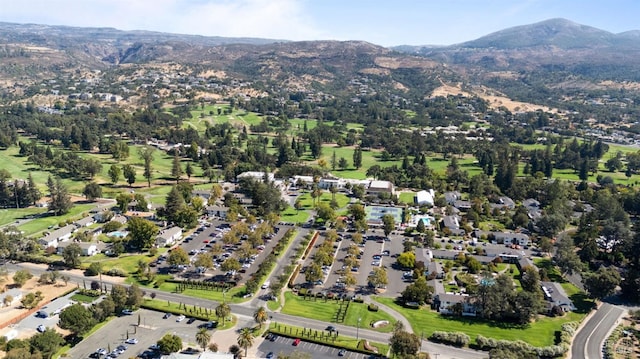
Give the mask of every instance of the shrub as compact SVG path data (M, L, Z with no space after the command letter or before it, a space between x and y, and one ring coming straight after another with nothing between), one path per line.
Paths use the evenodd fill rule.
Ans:
M124 270L117 268L111 268L106 274L110 276L127 277L128 275Z
M461 332L448 332L436 331L428 338L433 341L452 345L461 347L468 345L470 341L470 337L466 334Z
M361 297L357 297L353 299L354 302L359 303L364 303L364 299Z
M369 304L368 306L368 310L373 312L377 312L379 309L379 307L377 305L373 304Z

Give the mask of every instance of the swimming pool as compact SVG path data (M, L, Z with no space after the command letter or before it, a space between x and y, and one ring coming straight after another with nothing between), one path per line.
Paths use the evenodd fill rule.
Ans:
M107 236L114 237L123 238L127 236L128 234L128 232L126 231L114 231L109 233L108 232Z

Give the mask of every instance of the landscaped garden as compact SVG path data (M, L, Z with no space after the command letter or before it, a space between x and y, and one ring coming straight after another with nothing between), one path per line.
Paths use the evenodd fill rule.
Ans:
M285 314L293 315L331 323L338 323L354 327L359 327L384 332L391 332L393 328L393 324L396 320L389 314L381 310L375 311L369 310L368 305L364 303L350 302L343 320L339 321L338 317L340 310L345 310L344 306L348 303L341 300L320 298L315 296L299 296L291 292L285 292L285 302L281 312ZM378 321L386 321L390 324L373 329L371 324Z

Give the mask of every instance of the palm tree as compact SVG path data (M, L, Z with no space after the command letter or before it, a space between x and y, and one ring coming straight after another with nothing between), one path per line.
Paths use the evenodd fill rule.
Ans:
M262 328L263 323L265 323L268 319L268 315L266 310L264 306L262 306L255 311L253 317L255 321L259 324L260 328Z
M237 342L239 346L245 349L245 357L247 356L248 348L252 346L253 344L254 338L253 333L251 329L246 327L241 330L240 334L237 339Z
M222 318L222 323L224 326L226 318L231 312L231 310L228 304L223 302L218 305L215 309L216 316L219 318Z
M200 328L195 337L196 341L203 349L203 351L206 350L207 346L208 345L211 338L211 334L209 332L206 328Z

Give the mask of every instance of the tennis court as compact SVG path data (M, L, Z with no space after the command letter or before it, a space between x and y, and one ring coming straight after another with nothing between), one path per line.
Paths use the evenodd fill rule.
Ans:
M395 207L373 206L366 206L365 209L367 222L370 224L382 224L382 217L388 214L393 216L395 221L397 225L402 223L403 213L403 209Z

